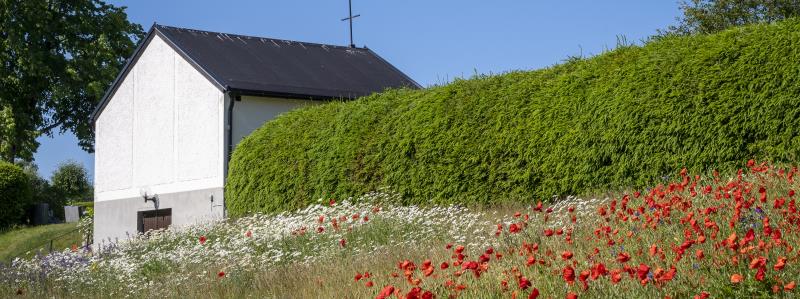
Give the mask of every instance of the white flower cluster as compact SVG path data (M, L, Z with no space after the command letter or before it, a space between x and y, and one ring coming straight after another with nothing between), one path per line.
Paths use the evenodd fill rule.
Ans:
M457 243L473 248L484 248L495 244L494 230L497 221L506 222L511 220L509 216L500 217L470 210L459 206L396 206L389 203L398 201L396 195L376 192L330 205L326 202L310 206L302 210L271 215L258 214L233 220L210 222L187 227L154 231L135 236L128 241L103 246L94 252L68 250L27 260L17 259L0 276L0 283L15 285L27 285L49 281L71 294L79 295L82 288L92 288L110 296L132 296L145 290L165 286L173 288L188 287L198 279L207 279L222 271L229 276L288 263L309 263L336 255L347 249L350 254L366 254L377 253L392 246L414 246L422 240Z

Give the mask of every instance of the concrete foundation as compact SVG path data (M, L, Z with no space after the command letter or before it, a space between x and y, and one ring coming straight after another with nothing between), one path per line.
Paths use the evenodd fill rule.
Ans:
M116 200L96 201L94 207L94 242L96 246L122 241L138 234L138 214L142 211L151 211L157 209L171 209L172 213L171 220L173 226L184 226L224 218L224 188L213 188L192 191L156 195L156 202L151 201L145 202L142 197L129 198Z

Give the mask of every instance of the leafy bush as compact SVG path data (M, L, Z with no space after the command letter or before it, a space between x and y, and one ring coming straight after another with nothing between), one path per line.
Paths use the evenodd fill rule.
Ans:
M5 162L0 162L0 227L8 227L12 225L20 223L23 217L25 209L31 202L31 191L28 176L18 166Z
M256 211L270 212L300 208L317 198L350 196L387 186L402 195L404 203L486 203L550 198L554 195L579 194L601 188L641 187L670 173L671 169L686 167L695 173L711 169L730 170L750 158L796 162L800 149L800 20L795 19L771 25L757 25L735 28L712 35L670 36L639 46L625 46L589 59L574 59L546 69L478 77L420 91L394 90L348 102L339 102L296 110L269 122L242 141L233 154L226 191L228 210L233 217Z

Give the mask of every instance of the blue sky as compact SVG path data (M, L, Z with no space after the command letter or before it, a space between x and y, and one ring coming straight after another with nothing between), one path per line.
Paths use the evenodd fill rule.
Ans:
M362 14L354 23L355 45L369 47L424 86L443 83L458 77L469 77L477 73L484 74L543 68L560 62L569 56L598 54L616 45L618 37L623 36L629 41L639 41L674 23L679 13L677 1L668 0L646 1L533 1L413 0L373 1L353 0L353 14ZM153 23L206 30L311 42L345 45L349 43L347 23L339 20L347 15L347 0L237 1L138 0L134 1L110 1L113 5L127 6L130 20L140 24L147 30ZM42 175L48 178L59 162L71 159L83 163L93 174L93 156L81 150L73 134L39 138L41 145L34 159Z

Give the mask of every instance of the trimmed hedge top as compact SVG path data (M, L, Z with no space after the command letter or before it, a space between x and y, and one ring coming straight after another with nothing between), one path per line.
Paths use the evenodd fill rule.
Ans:
M420 91L394 90L348 102L338 102L291 111L269 122L242 141L233 154L226 191L228 210L233 217L256 211L271 212L301 208L323 197L339 198L357 195L386 186L402 195L404 203L486 203L548 199L555 195L578 194L599 188L642 187L683 166L694 172L714 169L733 169L751 157L776 161L796 161L800 151L800 19L775 24L740 27L712 35L669 37L640 46L624 47L589 59L569 61L546 69L493 76L482 76Z

